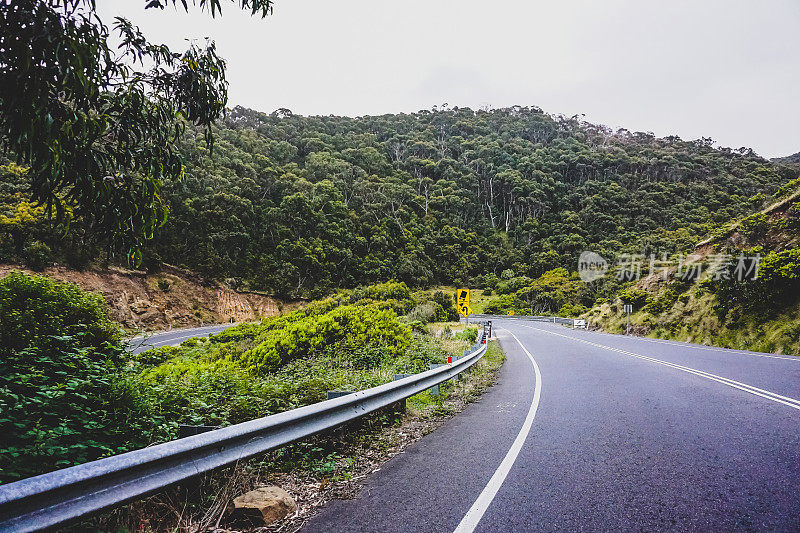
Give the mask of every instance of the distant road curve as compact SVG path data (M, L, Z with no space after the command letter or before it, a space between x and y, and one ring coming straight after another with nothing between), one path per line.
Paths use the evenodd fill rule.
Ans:
M129 341L129 351L134 354L140 353L150 349L165 346L176 346L182 343L186 339L194 337L206 337L218 333L237 324L226 323L195 328L189 328L177 329L164 332L160 332L145 336L139 336L135 337Z

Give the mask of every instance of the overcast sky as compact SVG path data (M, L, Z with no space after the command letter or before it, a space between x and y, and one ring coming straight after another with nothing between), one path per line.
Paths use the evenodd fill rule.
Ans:
M554 114L585 114L588 121L663 135L677 134L685 139L711 137L723 146L749 146L767 158L800 152L800 0L593 0L463 1L419 0L389 1L276 0L273 17L250 17L227 0L222 0L224 15L216 20L201 11L143 10L144 0L98 0L101 16L121 15L135 22L150 39L182 52L188 38L212 38L228 64L229 106L241 105L266 112L284 107L301 114L359 115L417 111L447 102L450 106L493 107L532 105Z

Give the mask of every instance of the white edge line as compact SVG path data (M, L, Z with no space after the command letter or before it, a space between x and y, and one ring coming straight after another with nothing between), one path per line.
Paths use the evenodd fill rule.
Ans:
M689 349L698 349L722 353L770 358L800 362L800 357L794 356L790 356L772 355L763 353L713 346L702 345L694 343L664 339L656 339L648 337L640 337L628 337L651 342L663 344ZM624 337L623 335L604 332L594 331L590 333L605 335L607 336Z
M616 352L672 368L699 376L714 381L718 382L754 395L759 396L791 407L800 410L800 400L788 397L728 378L693 368L639 354L625 350L608 346L590 341L538 328L532 326L522 325L523 327L562 337L611 351Z
M540 399L542 379L540 370L532 355L512 332L506 330L519 344L531 362L535 373L536 381L533 399L526 418L515 440L501 463L481 493L455 529L453 533L472 533L480 521L506 478L518 455L529 433L537 411Z

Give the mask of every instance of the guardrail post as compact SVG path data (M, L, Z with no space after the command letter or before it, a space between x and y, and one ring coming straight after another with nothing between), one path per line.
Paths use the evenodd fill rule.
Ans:
M436 384L428 389L431 395L436 396L440 395L440 389L439 384ZM447 364L430 364L430 369L441 368L439 367L447 366Z
M407 399L404 398L395 404L400 412L405 412L407 407ZM415 374L395 374L393 377L393 382L413 375Z

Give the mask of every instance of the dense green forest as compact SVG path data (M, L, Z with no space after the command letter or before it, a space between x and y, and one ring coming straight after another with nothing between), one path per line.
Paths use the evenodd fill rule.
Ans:
M188 266L209 276L234 279L249 287L288 296L317 295L338 287L348 287L395 278L417 287L437 283L464 284L481 275L499 275L506 270L533 278L560 265L574 271L578 254L587 247L610 257L621 251L670 252L691 246L713 226L753 209L783 183L797 176L797 170L761 159L749 150L716 150L707 139L691 142L609 129L543 113L536 108L514 108L488 112L459 109L360 118L295 116L285 110L268 115L236 107L216 132L217 142L212 157L199 134L186 136L182 148L188 168L184 180L164 184L171 217L149 249L169 263Z
M156 269L160 261L193 269L208 277L228 280L236 287L260 290L283 296L318 296L339 288L396 279L417 287L441 284L492 286L500 276L535 278L559 266L574 271L578 253L589 248L610 259L621 252L670 253L688 249L716 226L756 209L782 185L798 175L797 165L771 162L746 149L717 149L709 138L692 141L608 129L573 118L549 115L536 108L518 107L488 111L446 107L416 113L353 118L296 116L286 109L268 114L237 107L214 127L215 145L210 153L202 129L189 129L179 142L186 169L183 179L163 183L162 198L169 208L168 220L144 249L144 266ZM103 252L102 244L88 240L77 217L67 233L50 229L32 204L23 204L24 174L12 164L4 166L2 260L18 257L36 262L51 249L57 258L83 265Z

